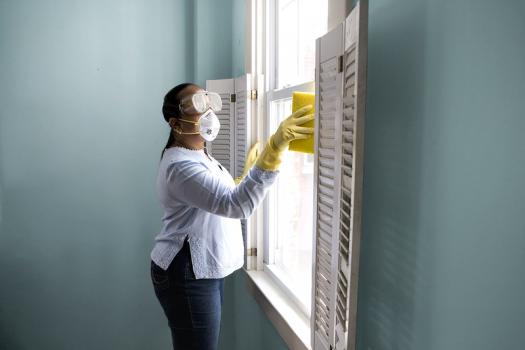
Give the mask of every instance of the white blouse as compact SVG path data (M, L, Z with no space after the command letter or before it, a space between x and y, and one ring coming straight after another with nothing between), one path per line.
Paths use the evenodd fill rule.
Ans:
M175 256L180 251L187 235L189 243L194 273L196 278L223 278L244 265L244 249L240 219L249 217L263 199L268 189L274 182L279 171L267 171L254 166L240 184L236 186L231 175L219 162L202 150L191 150L180 147L173 147L166 149L160 163L157 181L157 192L160 203L164 210L164 214L162 218L163 226L160 233L156 236L151 258L157 265L166 270Z

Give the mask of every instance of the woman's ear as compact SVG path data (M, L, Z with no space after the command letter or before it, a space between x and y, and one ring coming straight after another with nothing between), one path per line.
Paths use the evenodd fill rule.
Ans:
M180 133L182 130L180 123L177 119L172 117L173 118L169 118L169 122L168 120L171 129L175 131Z

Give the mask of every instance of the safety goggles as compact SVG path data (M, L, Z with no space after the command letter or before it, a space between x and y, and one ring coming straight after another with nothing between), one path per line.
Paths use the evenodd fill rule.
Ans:
M222 100L219 94L217 93L205 91L206 92L201 92L185 97L181 102L179 106L180 111L185 114L192 114L203 113L209 109L211 109L215 112L220 111L222 107Z

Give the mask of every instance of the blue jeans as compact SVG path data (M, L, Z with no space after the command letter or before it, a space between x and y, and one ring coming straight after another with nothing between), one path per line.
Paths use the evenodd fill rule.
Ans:
M171 263L166 271L151 261L151 277L156 295L166 315L171 332L174 350L217 350L220 327L221 310L223 299L223 291L224 279L196 279L193 271L189 247L189 243L185 241L184 246Z

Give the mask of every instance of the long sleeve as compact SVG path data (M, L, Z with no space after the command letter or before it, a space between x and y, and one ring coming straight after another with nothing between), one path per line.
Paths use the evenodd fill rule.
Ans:
M167 170L167 181L170 194L179 201L214 214L231 218L247 218L252 214L259 204L263 200L268 188L274 183L279 171L267 171L254 166L240 184L235 186L229 184L212 172L203 164L197 161L183 160L171 163Z

